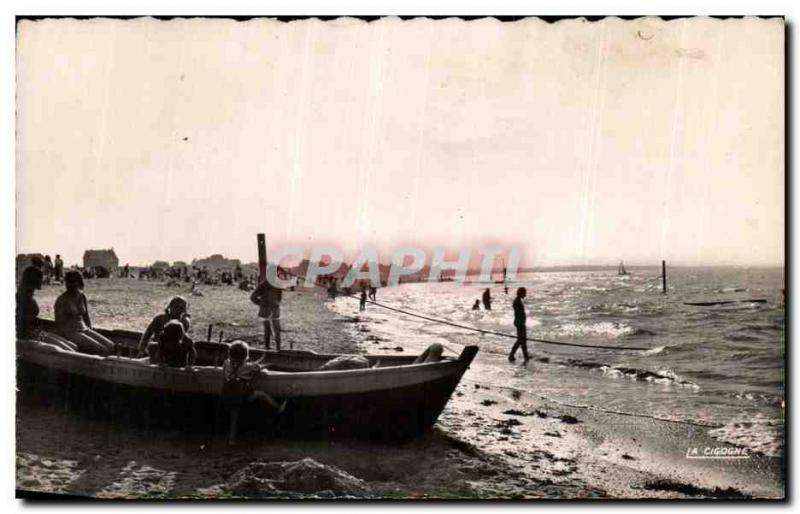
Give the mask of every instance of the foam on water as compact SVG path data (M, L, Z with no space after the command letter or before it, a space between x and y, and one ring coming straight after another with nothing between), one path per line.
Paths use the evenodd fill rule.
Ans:
M478 344L481 349L469 372L482 380L541 393L554 400L585 403L596 407L679 421L723 426L716 434L760 447L779 448L769 434L780 436L780 406L783 396L785 307L778 301L783 284L783 270L747 271L732 269L705 269L688 272L678 269L671 273L670 294L662 295L653 275L635 274L623 281L613 272L569 272L521 274L516 284L527 287L528 336L534 338L593 346L632 346L650 348L643 351L618 351L596 348L573 348L532 341L529 345L534 357L533 365L510 367L506 358L514 339L473 332L367 306L367 312L358 314L358 301L340 299L327 305L344 316L360 316L368 332L357 332L368 352L392 351L400 345L407 352L420 352L431 342L440 342L456 354L464 344ZM502 287L492 286L493 309L472 311L472 305L485 288L443 284L406 284L400 287L380 290L378 301L398 308L480 329L514 335L512 294L504 294ZM747 290L747 294L769 299L767 304L738 305L728 308L686 306L682 301L700 298L725 299L740 292L728 288ZM740 415L773 421L763 423L731 422Z
M606 322L599 322L597 323L568 323L554 327L554 330L550 333L554 335L565 336L575 336L594 335L607 336L613 338L621 337L627 335L634 334L635 328L624 323Z
M784 422L779 419L770 419L758 413L753 416L742 415L722 427L710 430L708 434L723 442L747 448L768 456L778 457L782 455L784 446Z

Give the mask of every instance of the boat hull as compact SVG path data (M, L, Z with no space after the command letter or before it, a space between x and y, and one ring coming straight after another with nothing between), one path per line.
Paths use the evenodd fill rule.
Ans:
M477 347L466 347L459 358L432 363L396 365L360 370L338 371L306 371L261 375L252 385L280 401L287 400L285 411L278 416L273 408L261 402L250 402L241 407L240 425L242 430L293 436L360 437L383 439L404 439L418 436L433 426L477 351ZM123 424L169 425L188 430L213 431L226 430L230 405L221 398L222 374L219 367L200 367L194 372L173 368L164 368L121 357L102 358L60 351L38 343L18 346L18 382L23 396L56 404L67 410ZM295 359L301 369L325 358L307 353ZM277 359L293 360L290 354Z

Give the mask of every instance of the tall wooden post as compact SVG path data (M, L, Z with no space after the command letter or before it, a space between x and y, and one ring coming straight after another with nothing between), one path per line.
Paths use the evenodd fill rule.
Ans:
M267 260L265 237L266 236L262 233L257 234L258 254L259 278L259 284L266 280Z
M663 294L667 294L666 270L665 260L662 260L662 290Z

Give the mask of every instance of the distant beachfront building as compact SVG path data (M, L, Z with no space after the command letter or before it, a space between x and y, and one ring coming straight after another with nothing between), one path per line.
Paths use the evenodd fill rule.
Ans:
M83 257L83 267L87 270L91 270L96 277L103 278L109 277L116 272L119 266L119 260L113 249L89 250L85 251Z
M156 260L150 267L154 269L158 269L163 271L168 269L170 268L170 264L166 261Z
M240 259L226 259L220 254L215 254L203 259L193 259L191 265L194 267L201 269L205 267L208 271L212 273L217 270L226 271L233 271L236 267L241 265Z

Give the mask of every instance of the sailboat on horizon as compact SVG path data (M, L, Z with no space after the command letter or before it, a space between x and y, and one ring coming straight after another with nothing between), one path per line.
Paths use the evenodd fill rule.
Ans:
M623 260L622 262L621 260L619 266L618 271L618 275L620 276L629 275L624 266Z

